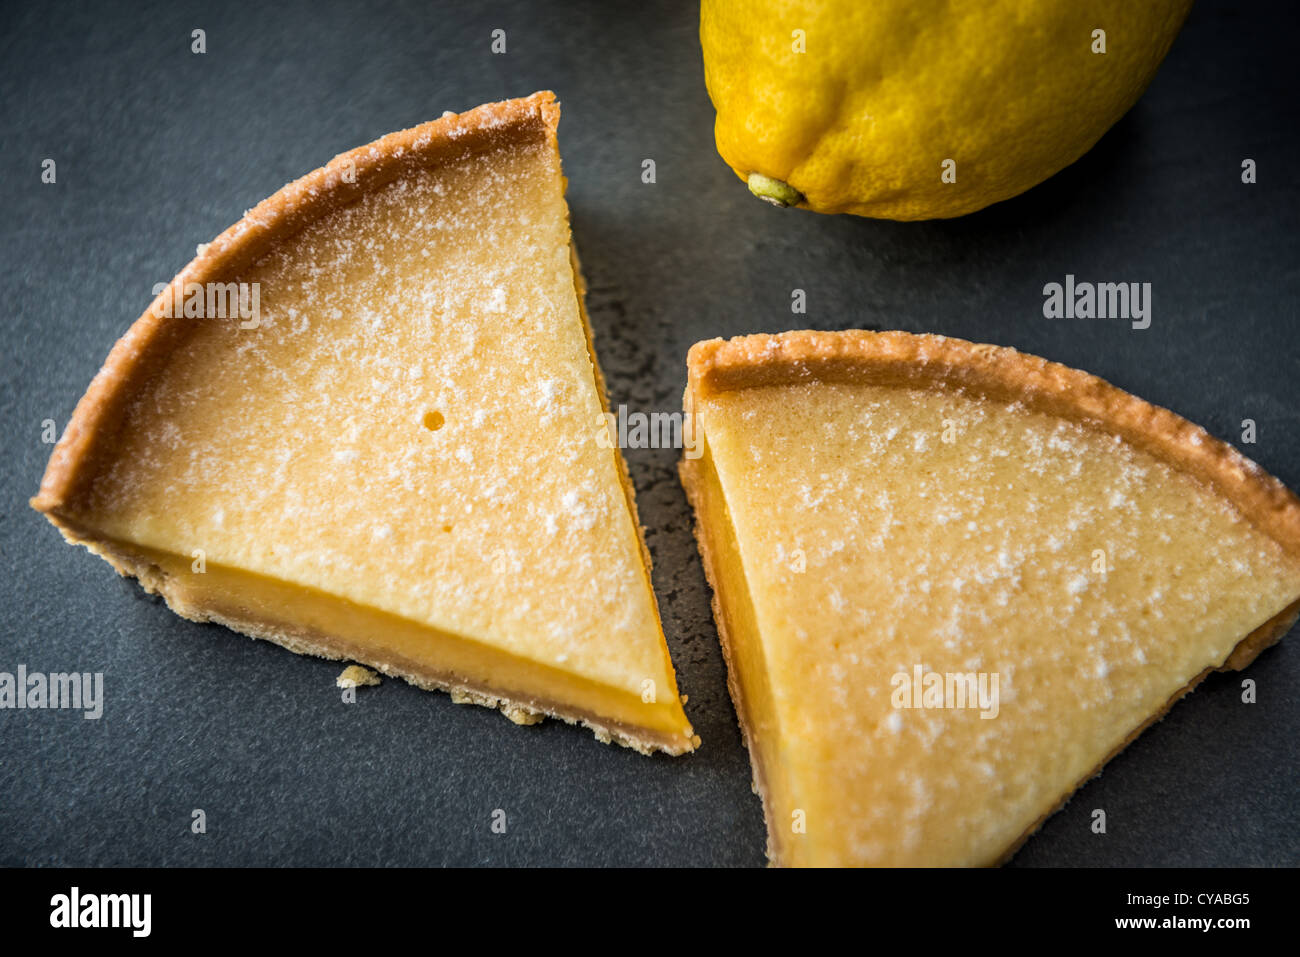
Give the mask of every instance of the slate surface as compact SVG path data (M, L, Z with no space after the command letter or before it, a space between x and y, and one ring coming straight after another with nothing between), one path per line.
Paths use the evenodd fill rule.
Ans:
M338 152L453 109L552 87L564 102L561 136L576 235L591 285L590 308L613 401L644 411L678 409L685 351L698 338L800 327L893 327L998 342L1085 368L1237 441L1242 418L1257 420L1260 439L1246 451L1293 487L1300 485L1297 335L1300 134L1290 6L1200 2L1147 96L1085 159L1027 195L959 221L904 225L774 210L755 201L715 154L692 4L564 3L5 4L0 49L3 334L0 481L0 669L104 671L108 705L99 722L66 712L0 711L0 864L649 864L760 865L763 824L732 711L688 514L669 450L629 453L655 564L655 581L673 654L704 748L689 759L645 758L555 722L519 729L492 712L389 681L344 707L332 683L340 667L179 619L81 550L70 549L26 504L44 468L43 420L62 426L111 345L148 303L151 290L250 206ZM1240 676L1215 676L1090 783L1015 857L1015 865L1294 864L1300 861L1300 807L1297 803L1300 653L1293 638L1254 664L1259 703L1239 703ZM1153 326L1139 333L1122 322L1042 319L1042 286L1065 276L1153 283ZM807 318L789 313L794 287L808 290ZM1110 816L1105 837L1089 832L1091 808ZM1258 161L1258 185L1240 183L1244 157ZM488 52L494 28L507 30L507 55ZM190 834L191 809L207 812L207 834ZM193 28L206 29L207 54L189 52ZM57 183L40 183L42 159L57 160ZM657 184L641 183L642 159L657 161ZM495 808L508 812L505 836L488 827Z

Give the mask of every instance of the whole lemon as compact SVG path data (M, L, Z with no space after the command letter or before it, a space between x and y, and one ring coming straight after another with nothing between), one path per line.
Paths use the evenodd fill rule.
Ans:
M1129 109L1149 83L1189 10L1192 0L702 0L701 33L707 87L717 111L716 144L723 158L761 198L824 212L903 220L960 216L1021 193L1078 159Z

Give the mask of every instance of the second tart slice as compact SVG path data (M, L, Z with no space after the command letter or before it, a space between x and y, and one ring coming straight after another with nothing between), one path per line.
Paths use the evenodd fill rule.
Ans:
M735 700L767 816L770 854L775 863L821 865L973 865L1000 861L1080 784L1211 669L1243 667L1294 623L1300 604L1300 502L1276 480L1201 428L1084 373L1010 350L931 335L805 332L699 343L690 351L687 407L694 412L703 456L683 462Z
M689 751L694 746L663 637L629 483L618 450L596 436L605 399L582 308L555 132L559 110L551 93L542 93L434 121L353 151L278 192L203 250L114 348L54 452L35 505L64 533L163 596L183 617L214 621L302 652L358 661L469 701L495 705L520 722L554 714L640 750Z

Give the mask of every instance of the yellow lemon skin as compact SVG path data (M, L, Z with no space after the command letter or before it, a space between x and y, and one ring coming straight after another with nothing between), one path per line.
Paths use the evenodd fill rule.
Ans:
M1079 158L1130 108L1150 82L1190 9L1189 0L702 0L701 39L708 90L717 111L715 133L718 152L742 179L786 184L803 196L798 205L820 212L903 220L943 218L967 214L1025 191Z

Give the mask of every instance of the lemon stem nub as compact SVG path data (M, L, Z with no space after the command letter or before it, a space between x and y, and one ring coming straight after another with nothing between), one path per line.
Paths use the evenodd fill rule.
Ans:
M764 201L780 207L785 207L796 205L804 200L804 196L797 190L785 182L767 176L757 172L749 173L747 183L751 193Z

